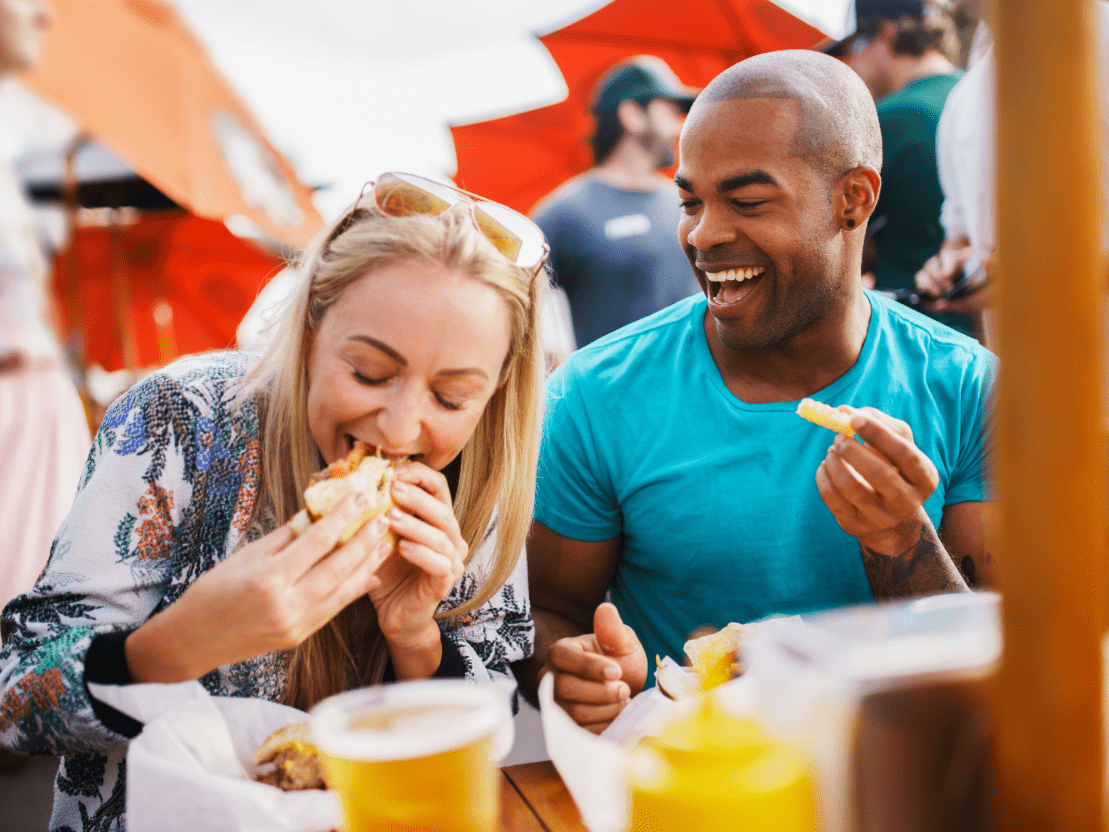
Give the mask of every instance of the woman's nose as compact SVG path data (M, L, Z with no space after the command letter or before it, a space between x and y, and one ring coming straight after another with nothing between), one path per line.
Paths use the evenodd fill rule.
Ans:
M421 410L419 397L414 392L401 390L396 395L389 398L380 409L377 416L378 428L385 443L391 451L405 450L419 438L421 431Z

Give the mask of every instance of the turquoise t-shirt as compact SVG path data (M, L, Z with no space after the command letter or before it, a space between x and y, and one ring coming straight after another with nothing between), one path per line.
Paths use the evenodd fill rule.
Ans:
M738 400L727 388L710 355L703 327L707 300L699 295L630 325L575 353L550 379L537 487L536 519L563 536L592 542L623 536L623 549L611 588L612 600L643 642L649 658L657 654L681 658L683 642L699 626L751 621L774 613L790 614L873 600L856 539L844 533L819 496L814 475L834 437L831 432L795 416L797 401L751 405ZM976 342L901 305L869 293L872 313L863 349L854 367L813 397L832 405L873 406L910 424L917 444L938 467L940 484L924 507L938 529L944 505L988 499L983 473L984 416L994 373L994 357Z

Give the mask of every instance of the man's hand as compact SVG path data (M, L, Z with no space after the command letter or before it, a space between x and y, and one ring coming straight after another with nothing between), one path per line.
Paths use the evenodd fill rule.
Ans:
M922 506L939 484L938 472L932 462L915 444L910 426L871 407L855 411L851 426L866 444L839 434L816 472L816 480L822 499L845 531L858 539L866 571L876 598L889 598L968 589L944 547Z
M623 623L615 606L607 602L599 605L594 615L594 633L559 640L550 647L542 673L554 673L554 698L578 724L594 733L601 733L616 717L631 698L642 690L647 676L647 657L641 644L632 629Z

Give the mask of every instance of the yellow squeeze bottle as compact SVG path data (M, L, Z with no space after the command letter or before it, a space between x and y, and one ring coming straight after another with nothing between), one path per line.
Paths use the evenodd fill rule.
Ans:
M711 695L704 695L694 713L667 726L659 736L644 738L629 756L629 778L632 785L631 832L725 832L818 832L817 813L810 766L801 752L771 736L757 721L733 716L722 709Z

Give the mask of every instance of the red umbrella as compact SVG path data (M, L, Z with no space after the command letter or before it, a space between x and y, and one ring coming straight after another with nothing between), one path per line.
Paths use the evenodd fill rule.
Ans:
M55 288L59 297L67 297L67 276L74 267L80 270L79 303L64 304L65 328L73 329L75 309L84 309L82 324L87 358L109 370L142 368L165 364L182 354L233 347L237 326L266 281L285 264L230 233L223 223L184 213L139 215L135 223L78 227L69 248L58 256L55 267Z
M451 127L458 161L457 183L462 187L527 213L540 199L568 178L589 169L592 160L586 139L593 129L588 110L589 96L600 75L617 61L640 54L656 55L666 61L685 84L701 88L726 67L754 54L788 48L810 48L826 36L782 9L771 0L615 0L587 17L540 38L562 71L570 92L566 100L555 105L477 124Z

